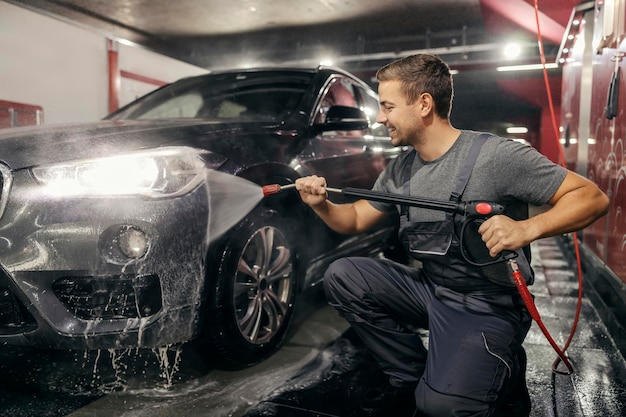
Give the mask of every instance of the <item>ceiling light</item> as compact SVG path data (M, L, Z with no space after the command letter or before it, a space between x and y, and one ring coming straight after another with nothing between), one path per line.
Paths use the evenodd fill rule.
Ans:
M544 69L542 64L530 64L528 65L521 65L507 66L497 67L496 70L500 72L513 71L536 70ZM558 64L554 63L549 63L545 65L546 69L551 69L558 68Z
M504 56L508 59L512 59L517 58L519 57L521 53L521 49L519 45L520 44L512 43L511 44L507 44L504 49Z

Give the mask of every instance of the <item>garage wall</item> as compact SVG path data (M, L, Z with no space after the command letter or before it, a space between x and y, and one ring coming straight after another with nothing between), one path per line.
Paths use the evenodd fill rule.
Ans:
M43 106L45 124L98 120L108 113L109 104L108 38L103 34L8 3L0 1L0 100ZM120 105L157 87L159 82L170 82L182 77L206 72L206 70L135 46L115 43L120 71L123 75L121 79Z

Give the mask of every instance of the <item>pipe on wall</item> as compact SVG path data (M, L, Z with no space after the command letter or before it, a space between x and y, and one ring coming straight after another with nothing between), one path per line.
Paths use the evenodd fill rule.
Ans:
M119 61L117 46L117 42L111 39L107 39L108 67L108 75L109 109L109 113L116 111L119 107L120 86L121 82L120 78Z

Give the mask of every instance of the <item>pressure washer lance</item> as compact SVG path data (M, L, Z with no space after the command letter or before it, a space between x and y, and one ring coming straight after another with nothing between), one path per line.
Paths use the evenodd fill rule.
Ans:
M463 238L466 226L473 221L481 221L498 214L504 214L504 207L496 203L484 201L457 202L431 199L426 199L398 194L385 193L374 191L347 187L342 189L326 187L326 192L339 193L349 197L355 197L370 200L456 213L464 215L465 220L460 233L461 237L460 246L464 247ZM513 281L531 317L537 323L544 335L559 357L551 369L555 374L570 375L574 373L574 369L564 352L553 339L544 324L516 260L517 254L512 251L504 251L491 262L475 263L467 256L466 251L462 250L462 254L470 264L480 267L501 262L507 262L511 271ZM262 187L264 197L279 193L284 190L295 188L295 184L282 185L276 184L271 184ZM561 371L557 369L559 359L567 367L567 371Z
M478 218L485 218L504 213L504 207L496 203L484 201L468 201L456 202L443 200L427 199L399 194L386 193L356 188L346 187L342 189L325 187L327 192L338 193L348 197L353 197L376 201L417 207L441 211L445 211L462 214L471 219ZM264 197L278 193L284 190L295 188L296 184L281 185L277 184L270 184L262 187Z

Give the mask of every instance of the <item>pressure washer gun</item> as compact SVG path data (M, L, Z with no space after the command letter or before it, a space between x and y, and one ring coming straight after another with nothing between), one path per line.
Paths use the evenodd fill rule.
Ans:
M464 216L460 234L460 244L462 256L470 264L478 267L482 267L502 262L507 262L510 268L513 281L529 313L539 326L548 341L559 356L552 368L553 372L564 375L570 375L574 373L574 369L562 349L556 344L543 323L516 259L517 253L513 251L504 251L494 258L490 256L486 247L477 231L480 224L490 217L504 213L504 206L493 202L483 201L463 201L459 202L431 199L427 199L399 194L386 193L369 190L348 187L341 189L326 187L327 192L342 194L347 197L351 197L394 204L410 206L454 213ZM287 189L295 188L295 184L284 185L273 184L262 187L263 197L275 194ZM562 361L567 368L567 371L561 371L557 369L558 361Z
M487 219L495 215L504 213L504 207L496 203L485 201L463 201L459 202L431 199L427 199L399 194L386 193L369 190L348 187L341 189L326 187L327 192L337 193L350 197L382 202L416 207L454 213L462 215L464 219L461 227L460 238L461 252L466 261L472 265L481 267L507 261L516 257L518 253L511 251L504 251L495 258L490 256L479 235L476 230L470 230L474 226L478 226ZM295 184L284 185L272 184L263 187L263 195L268 196L286 189L294 188Z

